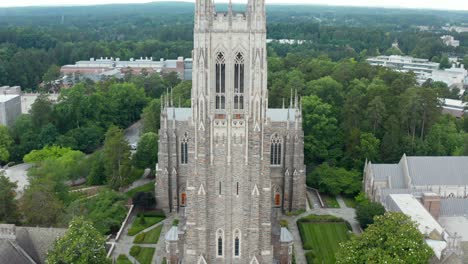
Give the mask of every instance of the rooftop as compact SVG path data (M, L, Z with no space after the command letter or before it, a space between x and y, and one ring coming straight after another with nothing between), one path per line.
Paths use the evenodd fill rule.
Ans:
M19 95L8 95L0 94L0 103L8 102L9 101L15 98L21 96Z
M444 230L442 227L424 207L413 195L409 194L392 194L388 196L393 200L397 208L391 208L395 211L399 211L411 217L411 219L417 223L419 231L423 234L427 235L431 234L434 230L438 232L438 234L442 234Z

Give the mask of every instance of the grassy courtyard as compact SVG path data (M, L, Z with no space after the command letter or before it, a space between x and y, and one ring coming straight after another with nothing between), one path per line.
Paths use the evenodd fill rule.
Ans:
M341 219L330 216L310 216L299 220L298 225L304 249L311 250L306 253L306 257L309 264L314 263L332 264L335 263L335 253L339 247L339 243L346 241L350 237L348 224Z
M140 215L134 220L132 225L128 231L128 236L133 236L145 229L154 225L160 222L165 219L165 217L161 215L160 215L143 214L143 217Z
M116 264L132 264L132 263L128 258L127 256L123 255L119 255L117 259Z
M321 194L322 201L324 202L325 206L325 207L330 208L340 208L338 202L334 196L327 195L325 194Z
M151 264L152 259L155 252L155 248L142 247L138 246L133 246L130 251L130 255L134 257L140 264Z
M136 236L134 240L134 243L137 244L157 244L162 230L163 225L160 225L156 227L147 232L144 232L137 235Z

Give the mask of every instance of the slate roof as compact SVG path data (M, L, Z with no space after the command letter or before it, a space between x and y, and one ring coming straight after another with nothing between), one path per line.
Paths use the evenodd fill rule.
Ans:
M166 241L178 241L178 227L176 226L174 226L166 233L165 238Z
M56 239L64 235L67 229L57 228L20 227L16 227L16 239L0 239L0 264L14 264L45 263L46 256L48 251L52 246Z
M442 216L468 216L468 198L448 198L444 199L441 199L440 214Z
M391 186L393 188L397 188L397 189L406 187L405 184L404 178L403 171L400 165L401 164L374 164L373 169L376 181L385 181L390 180Z
M192 109L190 108L182 108L168 107L167 110L167 114L168 120L174 120L174 115L176 121L189 121L192 116Z
M282 108L278 109L267 109L266 116L268 118L273 122L279 122L288 121L288 111L289 113L289 120L293 121L294 119L295 121L295 113L296 109L290 108Z
M0 263L3 264L24 264L35 263L29 258L27 256L16 243L15 241L3 239L0 239Z
M280 241L283 242L291 242L293 241L293 237L289 230L287 228L283 227L281 229Z
M413 185L468 185L468 157L407 157L408 169Z
M295 119L295 115L296 109L288 109L284 108L286 109L267 109L266 116L268 118L273 122L280 122L287 121L288 119L288 111L289 113L289 120L293 121ZM173 120L175 114L175 120L178 121L189 121L192 116L192 109L190 108L186 108L168 107L167 110L167 114L168 120Z

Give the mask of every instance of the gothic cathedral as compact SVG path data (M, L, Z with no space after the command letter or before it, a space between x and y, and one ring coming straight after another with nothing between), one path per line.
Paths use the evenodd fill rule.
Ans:
M283 213L304 209L306 205L305 172L303 153L303 137L301 108L297 96L291 99L287 108L273 109L268 107L266 29L265 0L249 0L244 13L233 12L231 3L227 12L216 12L214 3L210 0L196 0L193 59L193 84L191 94L191 108L174 108L170 98L163 99L162 107L156 188L157 207L181 220L178 225L165 234L168 263L204 264L221 263L258 264L291 263L292 236L287 229L280 227L279 220Z

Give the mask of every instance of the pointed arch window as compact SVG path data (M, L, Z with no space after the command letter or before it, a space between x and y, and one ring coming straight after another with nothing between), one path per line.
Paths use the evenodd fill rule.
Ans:
M216 77L216 109L219 110L225 109L225 103L226 71L225 57L223 53L219 52L217 55L216 60L216 73L215 71Z
M273 200L274 204L274 207L280 207L281 205L281 192L279 187L275 187L274 192L274 202Z
M244 97L243 92L244 94L245 72L245 66L244 57L242 53L238 52L235 57L234 74L234 109L236 109L240 110L244 109Z
M271 165L280 165L281 163L282 145L281 138L276 134L272 137L271 142L271 152L270 161Z
M224 247L223 249L224 244L223 241L224 237L224 233L222 229L218 229L217 234L217 240L216 238L217 246L217 256L219 257L223 257Z
M234 234L234 238L233 245L234 246L233 251L234 257L240 257L241 253L241 233L239 229L235 229L233 233Z
M180 204L181 207L185 207L187 202L187 195L185 191L181 193L181 197Z
M187 133L186 133L180 144L180 160L181 164L188 164L188 137Z

